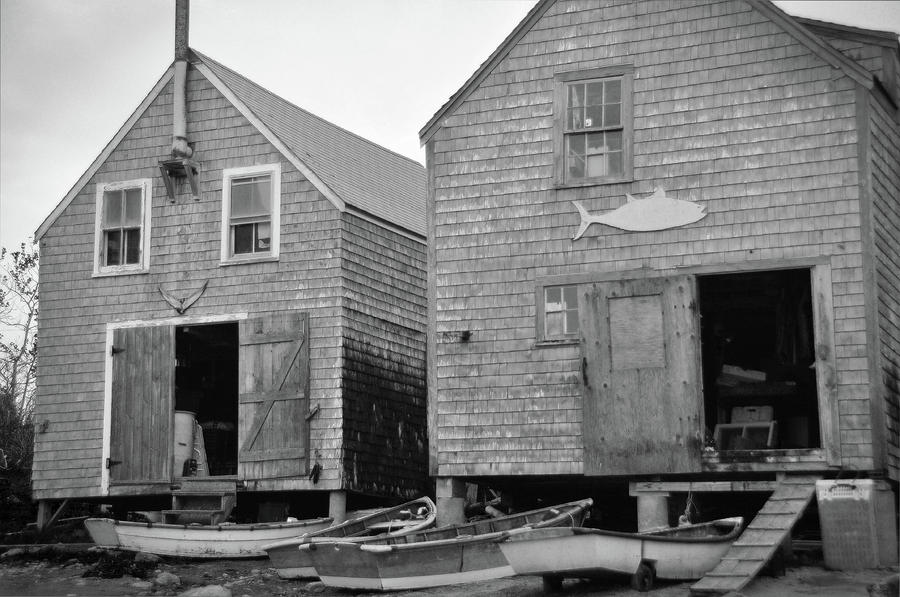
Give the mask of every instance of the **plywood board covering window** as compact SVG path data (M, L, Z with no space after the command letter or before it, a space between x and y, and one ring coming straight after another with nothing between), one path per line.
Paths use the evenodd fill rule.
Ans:
M665 367L665 355L664 336L661 295L616 298L609 299L610 328L612 367L615 370L638 369L654 367Z
M150 178L110 183L97 184L96 199L95 262L94 275L108 275L138 273L147 271L149 264L149 257L151 185Z
M222 262L241 262L249 260L274 258L278 256L280 208L280 164L265 165L228 169L224 171L223 194Z
M632 145L632 86L633 68L629 66L617 66L586 71L561 73L556 76L557 86L555 105L556 123L557 185L594 184L625 181L631 179Z

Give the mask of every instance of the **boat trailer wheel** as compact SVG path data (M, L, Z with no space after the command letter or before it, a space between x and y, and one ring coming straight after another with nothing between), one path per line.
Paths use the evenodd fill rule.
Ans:
M652 563L645 561L640 564L638 568L631 578L631 587L640 592L646 592L652 589L655 581L655 572Z

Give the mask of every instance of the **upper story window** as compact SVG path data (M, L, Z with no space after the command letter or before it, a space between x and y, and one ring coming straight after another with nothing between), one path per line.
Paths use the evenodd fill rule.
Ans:
M561 186L621 182L632 179L632 67L619 66L581 72L563 73L556 76L557 88L556 108L557 114L557 184Z
M98 184L96 194L96 228L95 275L122 274L148 271L149 261L151 182L149 178L129 181Z
M563 286L547 286L543 288L543 309L541 313L543 317L542 333L542 340L557 340L577 338L579 333L579 315L577 293L577 287L573 284Z
M267 165L228 169L224 171L223 190L223 203L222 260L239 262L264 258L274 258L278 257L279 239L280 199L280 164Z

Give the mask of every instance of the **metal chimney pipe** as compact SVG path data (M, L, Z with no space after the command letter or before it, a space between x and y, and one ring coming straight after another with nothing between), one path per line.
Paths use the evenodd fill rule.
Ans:
M176 0L175 33L175 61L173 111L173 132L172 155L176 157L187 158L191 156L193 151L188 144L186 133L186 84L188 60L189 10L189 0Z

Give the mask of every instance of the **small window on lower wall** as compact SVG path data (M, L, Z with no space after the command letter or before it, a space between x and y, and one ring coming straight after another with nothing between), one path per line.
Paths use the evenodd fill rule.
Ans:
M96 221L94 274L98 276L143 273L149 269L151 182L150 178L110 183L98 183L96 193Z
M279 246L280 184L280 164L265 165L228 169L224 171L223 184L222 263L237 263L256 260L277 258Z
M561 286L544 286L542 293L542 304L538 314L538 329L539 341L573 340L579 338L579 319L577 289L576 285L565 285Z

